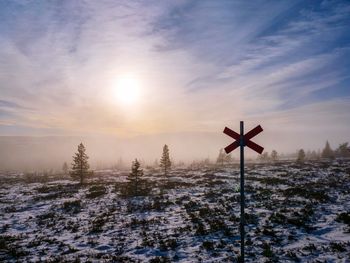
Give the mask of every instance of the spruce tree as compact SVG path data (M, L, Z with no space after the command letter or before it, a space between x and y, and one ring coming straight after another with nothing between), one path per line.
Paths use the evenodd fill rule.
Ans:
M163 170L164 174L164 176L167 176L169 171L171 167L171 162L169 153L169 149L167 145L165 144L163 148L163 151L162 156L160 160L160 166Z
M322 152L322 158L326 158L330 159L334 158L334 153L330 146L329 142L327 140L325 147Z
M298 153L297 162L300 163L304 163L306 155L305 156L305 151L302 149L300 149Z
M88 158L89 158L85 152L86 150L83 144L81 142L78 146L78 151L73 158L72 168L71 169L70 174L72 178L80 180L80 184L83 184L85 179L90 175L91 175L91 171L89 171L89 169Z
M337 150L336 151L336 155L339 157L350 157L350 148L348 146L348 142L347 142L340 144Z
M134 162L132 162L131 172L128 176L129 186L129 194L138 196L139 192L140 189L139 189L141 178L143 175L143 170L139 168L141 166L139 161L136 158Z
M67 175L68 174L68 170L69 170L68 166L66 162L65 161L62 167L62 168L64 175Z

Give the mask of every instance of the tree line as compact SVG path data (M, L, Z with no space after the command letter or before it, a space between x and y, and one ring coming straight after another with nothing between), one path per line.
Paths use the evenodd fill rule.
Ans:
M321 159L321 158L325 159L346 158L350 158L350 150L349 143L347 142L340 144L334 151L331 147L330 144L327 140L325 146L322 151L317 153L314 151L311 152L311 155L309 152L305 152L303 148L298 151L297 161L301 163L307 160Z
M303 149L298 149L296 156L296 162L302 163L307 160L331 159L338 158L350 158L350 150L349 143L347 142L340 144L334 151L331 147L330 144L327 140L326 143L322 151L306 151ZM257 161L266 162L275 162L281 159L281 157L276 150L272 150L271 153L265 152L257 157ZM216 162L217 165L223 165L232 163L234 160L230 154L226 154L223 149L220 149Z
M74 179L79 181L82 186L87 178L93 175L93 173L88 162L89 157L86 153L86 149L82 142L78 146L77 151L73 157L73 161L70 169L65 161L62 168L65 174L69 174ZM301 164L306 160L328 159L341 158L350 158L350 150L348 142L340 144L335 150L332 149L328 141L327 141L323 150L318 152L314 151L309 151L305 152L304 149L300 149L297 153L296 161ZM137 194L140 190L138 187L142 181L143 171L141 168L141 162L136 158L131 165L131 171L127 177L129 184L129 191ZM156 165L159 166L164 176L168 176L172 165L170 156L169 147L165 144L162 149L162 153L159 164ZM276 150L272 150L270 154L267 151L257 157L259 161L268 162L275 162L279 160L280 156ZM232 163L234 159L230 154L226 154L223 149L220 149L216 162L217 165L223 165ZM209 158L203 163L209 164Z

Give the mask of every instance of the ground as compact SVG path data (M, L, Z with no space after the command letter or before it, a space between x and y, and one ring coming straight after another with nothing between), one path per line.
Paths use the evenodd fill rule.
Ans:
M0 261L11 262L237 262L240 247L239 236L239 170L237 164L229 167L210 166L206 167L174 168L166 179L158 170L150 168L144 170L145 174L140 196L131 196L126 193L127 185L126 172L107 170L96 171L95 176L82 186L59 175L32 177L17 174L3 173L0 178ZM323 160L297 164L291 161L280 162L273 164L249 164L246 168L246 262L349 262L350 256L350 160Z

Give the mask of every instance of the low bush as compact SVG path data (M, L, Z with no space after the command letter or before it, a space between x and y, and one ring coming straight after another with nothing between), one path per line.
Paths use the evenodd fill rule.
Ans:
M262 254L265 258L266 257L270 258L274 256L274 254L271 248L270 244L269 244L265 242L265 244L264 242L262 246L263 250Z
M204 249L209 250L213 250L214 248L214 243L211 241L205 240L207 241L203 241L202 246Z
M331 242L330 245L331 250L334 252L344 252L348 249L346 249L346 245L341 243L333 242Z
M175 250L178 245L178 243L176 239L168 239L164 240L160 240L159 245L160 250L163 251L171 250Z
M346 224L349 226L350 226L350 212L344 212L339 214L338 214L336 218L336 221L339 222Z
M105 186L101 185L95 185L91 187L90 187L87 194L86 193L86 198L91 198L89 199L100 197L106 194L107 192L107 190Z
M169 263L173 261L169 260L171 259L165 256L158 256L153 258L148 262L151 263ZM122 262L121 260L120 262Z
M284 191L284 195L287 197L294 197L296 196L303 197L306 199L312 199L323 202L327 201L330 199L328 195L326 194L325 190L320 190L302 187L293 187L289 188Z
M62 208L66 211L64 212L69 212L76 213L80 212L81 208L81 201L79 200L68 200L70 201L65 201L62 206Z

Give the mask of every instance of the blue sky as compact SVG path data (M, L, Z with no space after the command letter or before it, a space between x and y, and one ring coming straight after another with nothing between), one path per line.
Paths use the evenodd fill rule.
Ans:
M299 139L300 133L304 133L305 141L312 147L329 138L335 143L349 140L350 128L350 14L350 1L189 1L0 1L0 135L57 135L102 134L128 136L175 132L218 132L226 125L238 123L242 119L251 125L262 123L271 136L292 137L291 141ZM138 79L141 92L139 103L127 108L111 97L117 79L129 74Z

